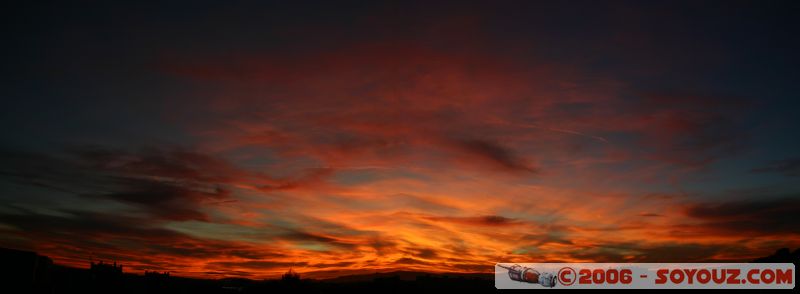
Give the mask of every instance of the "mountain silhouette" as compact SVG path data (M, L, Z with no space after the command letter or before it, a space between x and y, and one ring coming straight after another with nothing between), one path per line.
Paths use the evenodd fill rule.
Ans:
M796 249L791 253L789 248L781 248L773 254L769 256L758 258L751 262L758 263L794 263L796 267L800 258L800 248Z
M435 273L411 271L395 271L348 275L326 279L304 279L301 274L290 268L280 279L268 280L253 280L244 278L202 279L176 277L167 272L145 271L144 275L124 273L122 264L99 262L91 262L88 270L61 266L53 263L51 259L34 252L0 248L0 258L3 262L0 266L3 286L12 289L19 289L19 293L280 293L293 292L314 293L349 292L406 293L419 291L452 293L467 292L495 292L493 273ZM797 264L800 259L800 248L793 251L787 248L781 248L771 255L751 260L755 263L792 263Z

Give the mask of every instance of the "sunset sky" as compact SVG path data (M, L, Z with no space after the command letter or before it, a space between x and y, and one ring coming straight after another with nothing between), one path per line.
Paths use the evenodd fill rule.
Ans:
M135 3L13 1L3 7L2 85L0 95L0 247L37 251L60 264L86 268L91 260L118 261L134 274L146 270L170 271L176 276L273 278L292 268L305 277L321 278L380 271L490 272L496 262L657 262L744 261L800 244L800 33L798 1L598 1L374 2L228 1L145 4Z

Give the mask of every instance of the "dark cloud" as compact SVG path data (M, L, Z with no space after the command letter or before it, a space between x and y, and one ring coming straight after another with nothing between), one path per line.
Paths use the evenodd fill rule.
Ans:
M311 187L321 185L330 177L335 173L335 169L331 168L310 168L312 169L307 169L302 173L294 177L273 181L275 182L265 185L260 185L258 188L263 191L271 191L292 190L294 189Z
M665 217L663 216L665 215L656 213L648 212L642 212L644 213L639 213L638 216L645 217Z
M48 215L37 213L28 209L6 206L4 210L8 210L13 213L0 214L0 221L25 231L25 235L30 234L43 237L59 237L70 238L70 236L98 237L109 236L128 236L138 238L150 238L154 240L171 240L182 236L182 234L166 229L151 227L149 221L138 218L117 215L80 211L61 211L56 215Z
M347 267L356 264L355 262L350 262L342 261L344 262L326 263L318 263L309 265L312 267L319 268L341 267Z
M675 243L669 243L649 245L637 243L609 243L607 244L598 244L570 254L574 258L585 259L592 260L596 262L694 262L715 261L714 256L726 250L731 250L731 245L727 244L697 244L689 243L685 244Z
M0 215L0 222L22 230L19 236L36 240L42 244L58 244L59 246L85 248L83 254L87 254L91 251L123 252L132 249L141 254L147 253L199 257L215 256L219 253L212 253L213 241L201 246L196 246L203 243L198 240L178 232L153 226L145 219L115 215L73 211L67 212L61 212L62 216L44 215L28 211L18 211L14 214L6 214ZM185 244L194 244L189 247Z
M393 263L403 265L432 265L432 263L425 261L413 258L404 257L394 261Z
M158 149L147 149L137 153L120 151L93 146L91 147L70 148L68 153L54 152L50 154L8 151L0 152L0 160L5 168L1 170L4 177L8 178L25 179L29 182L41 182L87 186L92 187L91 183L105 183L116 181L116 178L160 178L173 181L184 181L204 183L228 183L234 178L251 178L261 176L238 168L220 159L188 151L165 151Z
M796 177L800 176L800 159L796 158L787 159L770 162L770 163L764 166L756 168L749 170L754 173L776 173L786 175L784 176Z
M241 169L223 159L209 155L177 148L173 149L144 148L135 153L96 146L70 147L66 153L52 155L30 152L0 151L0 180L34 188L60 192L76 197L107 199L132 205L156 219L179 221L186 220L208 220L208 216L201 210L206 204L234 201L229 186L235 181L251 183L266 190L276 190L295 189L318 184L334 173L331 168L311 169L297 176L290 176L285 179L275 179L263 174Z
M201 186L188 186L177 183L170 183L158 181L134 179L120 179L127 186L125 191L115 192L96 196L138 206L151 215L160 219L179 221L192 220L206 221L209 217L200 210L205 202L230 200L230 192L220 186L205 189Z
M465 153L473 156L477 159L485 161L500 169L512 172L519 172L534 173L538 171L519 156L511 149L493 141L482 139L465 139L463 140L456 140L455 143L458 149Z
M515 224L518 222L514 219L508 218L502 216L492 215L487 215L489 216L485 216L478 218L478 222L483 223L489 225L500 225Z
M83 163L94 168L122 174L145 175L202 182L224 183L250 174L221 159L191 151L178 149L166 150L155 148L146 148L136 152L131 152L110 149L99 146L86 146L84 147L71 148L72 153L76 154Z
M436 201L426 197L408 194L398 194L391 197L397 200L403 207L414 208L425 211L437 213L454 213L460 210L456 207L452 206L442 202Z
M393 252L397 246L397 243L393 241L380 238L374 238L368 242L368 245L374 249L379 256L384 255L382 254Z
M232 177L246 175L245 171L239 170L219 159L197 153L184 151L172 151L166 152L153 149L140 153L129 153L96 147L72 148L70 153L78 155L74 157L67 156L59 157L35 153L3 152L0 156L5 168L0 173L0 177L7 181L29 187L60 192L76 197L107 199L132 205L156 219L169 220L207 220L207 216L200 210L204 203L232 200L229 191L225 186ZM26 193L25 189L19 192Z
M229 184L235 181L251 182L261 189L267 191L296 189L316 185L333 175L336 170L329 168L314 168L306 169L297 175L291 175L281 179L275 178L266 174L240 168L224 159L194 151L177 148L170 149L150 148L144 148L136 152L129 152L121 150L114 150L98 146L71 148L72 153L77 155L83 164L95 169L115 174L124 175L158 177L179 181L188 181L207 184Z
M333 246L339 249L353 249L357 245L346 242L341 241L333 237L330 237L318 234L295 230L288 230L288 233L281 234L279 238L287 240L305 242L314 242L328 245Z
M438 255L436 250L431 248L409 248L405 250L405 251L413 256L417 258L426 259L433 259L437 257Z
M223 262L211 262L206 265L207 268L214 269L221 269L227 272L229 268L230 269L235 269L239 268L248 269L284 269L292 267L297 267L306 266L308 262L290 262L268 261L254 261L232 262L225 261Z
M100 174L93 170L82 167L79 163L72 160L40 153L3 150L0 153L0 180L22 185L26 185L64 193L75 194L88 189L101 189L105 187L106 180L102 179Z
M635 250L640 252L634 257L632 261L639 262L694 262L711 261L716 260L714 256L730 248L730 244L714 244L710 245L700 244L690 244L664 244L650 247L644 246Z
M553 243L558 244L571 245L574 243L564 236L563 232L554 230L546 233L538 234L527 234L523 235L522 240L527 241L533 241L532 245L536 246Z
M491 263L483 262L478 262L454 259L456 260L450 260L446 263L448 267L448 271L455 272L486 272L492 269ZM441 266L442 264L438 262L434 262L408 257L402 257L392 262L392 264L404 266L422 267Z
M230 270L226 270L222 269L224 270L216 270L206 271L202 273L213 277L214 276L219 276L225 278L229 277L233 275L240 277L249 277L256 276L256 274L251 271Z
M717 233L723 234L740 235L744 234L751 235L792 234L800 234L800 218L796 217L800 214L800 197L795 195L791 197L764 199L754 199L731 201L720 203L698 203L687 206L685 210L686 215L704 221L699 227Z
M487 216L467 217L427 217L425 218L434 221L448 222L468 225L487 226L501 226L518 225L523 223L515 219L505 217L496 215L485 215Z

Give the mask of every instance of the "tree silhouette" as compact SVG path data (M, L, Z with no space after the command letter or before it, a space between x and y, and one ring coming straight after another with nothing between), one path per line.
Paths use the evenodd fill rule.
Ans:
M285 282L296 282L300 280L300 275L291 268L288 271L282 275L281 280Z

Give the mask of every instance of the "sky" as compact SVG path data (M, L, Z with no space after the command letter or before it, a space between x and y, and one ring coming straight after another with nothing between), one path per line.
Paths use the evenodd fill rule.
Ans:
M800 101L800 28L797 1L364 1L237 1L137 3L13 1L3 4L0 135L0 246L34 251L53 258L56 263L83 268L98 260L124 264L126 272L169 271L178 276L209 278L274 278L292 268L304 277L320 278L399 270L434 272L490 272L496 262L666 262L743 261L772 253L780 247L800 247Z

